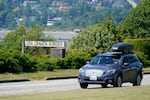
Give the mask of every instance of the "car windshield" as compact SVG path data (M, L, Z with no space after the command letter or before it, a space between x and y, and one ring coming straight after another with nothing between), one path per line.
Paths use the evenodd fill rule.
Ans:
M116 64L120 61L118 59L112 56L97 56L93 58L90 62L91 65L100 64Z

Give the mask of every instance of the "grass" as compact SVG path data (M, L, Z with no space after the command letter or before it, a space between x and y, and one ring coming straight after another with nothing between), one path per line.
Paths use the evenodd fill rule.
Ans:
M44 72L30 73L26 73L16 74L8 73L0 74L0 80L13 79L25 79L23 78L27 79L25 78L32 80L43 80L48 77L57 77L62 76L60 77L67 76L77 76L78 72L78 69L67 69L65 70L57 70L49 72ZM146 68L144 68L144 72L149 72L150 74L150 67Z
M150 86L140 86L138 87L131 87L113 88L101 88L85 89L73 90L71 91L55 92L39 93L33 94L20 95L8 96L0 97L0 100L149 100L150 96Z
M145 68L143 69L145 73L150 73L150 67Z
M57 77L62 76L60 77L65 76L77 76L78 70L79 69L68 69L64 70L58 70L47 72L49 71L45 72L41 72L31 73L26 73L16 74L8 73L0 74L0 80L11 79L22 79L26 78L32 80L42 80L46 78L47 77Z

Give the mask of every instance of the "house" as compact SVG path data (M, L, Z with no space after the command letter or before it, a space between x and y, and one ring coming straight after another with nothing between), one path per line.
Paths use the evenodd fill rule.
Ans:
M52 18L50 20L50 17L47 21L47 26L51 26L55 23L54 22L62 20L60 17L56 17Z
M60 12L63 11L64 12L68 10L69 8L69 7L62 4L62 5L59 6L59 10Z
M27 0L23 2L23 6L29 6L27 5L31 6L36 4L38 2L34 1Z

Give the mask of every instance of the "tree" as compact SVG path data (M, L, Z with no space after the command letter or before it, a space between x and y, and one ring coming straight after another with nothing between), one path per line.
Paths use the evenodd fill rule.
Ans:
M3 27L5 24L6 20L5 19L7 15L7 12L5 11L0 11L0 27Z
M8 33L6 37L4 39L1 44L3 48L7 50L11 50L15 49L19 51L21 51L21 39L22 41L21 36L22 38L24 34L26 34L25 28L23 27L19 27L17 28L13 31Z
M47 19L51 19L55 17L61 17L62 21L61 20L62 25L69 22L71 24L67 24L65 27L61 26L54 25L55 28L57 29L61 29L65 30L66 27L71 30L73 25L75 29L76 28L84 28L90 25L96 24L98 22L102 20L111 13L113 16L115 20L115 22L120 23L123 19L123 17L127 15L129 10L130 10L131 6L127 1L128 0L113 0L113 3L112 0L95 0L95 2L92 2L92 0L32 0L30 3L30 0L0 0L0 27L8 28L17 27L15 24L14 18L18 21L19 19L23 19L22 23L21 24L27 26L25 27L29 27L35 25L35 23L39 23L43 25L46 25ZM64 11L60 11L59 9L60 5L61 7L65 7L65 9ZM80 26L76 26L73 22L79 23ZM138 2L141 0L135 0Z
M143 0L136 8L132 9L128 16L125 19L120 27L121 33L124 37L124 38L128 37L129 38L145 38L150 37L150 0Z
M12 13L11 13L7 15L6 20L6 24L9 29L12 29L16 27L17 25L15 18L15 15Z
M117 33L115 24L114 24L111 16L108 17L103 21L102 22L97 24L93 26L90 26L74 37L73 38L69 46L69 48L74 49L97 49L108 50L112 44L113 44L119 41L119 34Z
M2 45L0 46L7 50L16 50L21 52L22 48L22 41L25 40L31 41L35 40L33 41L40 40L44 40L44 35L42 31L44 29L41 26L37 25L33 26L33 27L29 29L30 28L26 29L26 28L22 26L18 27L13 31L9 33L8 34L4 39L0 45ZM41 48L29 47L31 48L26 47L25 50L26 48L26 53L33 54L33 53L36 54L42 52L40 51L46 52L48 51L43 51L47 49ZM55 40L51 37L47 38L45 39L47 40Z

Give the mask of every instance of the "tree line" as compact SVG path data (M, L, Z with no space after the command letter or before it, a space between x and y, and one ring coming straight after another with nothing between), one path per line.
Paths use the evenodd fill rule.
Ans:
M30 0L0 0L0 28L6 28L13 29L19 25L23 25L27 27L30 27L37 24L41 24L42 26L46 27L47 21L49 19L57 18L58 17L62 19L63 20L55 22L53 26L47 27L47 29L54 30L70 30L78 28L81 29L86 27L89 25L93 25L101 21L107 16L111 13L116 23L118 23L122 22L124 17L127 16L128 13L131 8L131 5L125 0L116 0L112 2L107 0L98 0L98 2L88 3L87 1L89 0L34 0L30 2ZM61 6L66 7L66 10L60 10L59 7ZM122 2L120 3L116 4L118 3L116 2ZM114 7L113 5L116 3ZM117 8L116 6L117 4L118 6Z
M142 47L140 49L136 48L134 49L137 51L142 51L138 53L143 53L137 55L142 55L142 54L146 56L147 61L145 62L149 67L150 63L146 63L149 62L150 58L150 53L145 51L146 50L144 49L149 50L149 46L150 44L149 40L150 36L150 1L148 0L143 0L138 6L130 11L129 14L124 20L121 24L116 24L113 20L112 16L111 15L106 18L101 22L92 26L90 26L77 35L78 36L73 37L72 41L70 43L69 48L72 49L86 49L91 48L100 49L106 51L108 51L112 45L113 44L119 42L123 42L124 40L125 39L139 39L139 42L138 40L134 41L136 42L130 41L129 42L136 44L136 45L138 44ZM142 57L141 60L146 58L143 57L145 56L139 56ZM143 39L143 41L140 40ZM141 42L143 43L139 44ZM147 42L144 42L145 41Z
M150 43L150 15L149 17L150 9L150 1L148 0L143 0L137 7L131 10L129 14L122 23L118 25L114 22L112 17L111 15L106 18L101 22L97 24L89 26L83 30L73 38L67 48L66 54L66 58L54 59L50 59L49 49L47 48L36 48L34 47L30 48L26 47L26 54L22 54L20 53L21 49L21 44L23 39L33 40L55 40L54 38L50 36L46 38L45 39L42 32L43 28L41 26L37 25L31 28L27 28L23 26L17 28L8 34L2 42L0 42L0 54L1 52L0 59L0 72L14 72L14 73L18 72L22 72L45 71L51 71L55 69L79 68L88 60L89 60L94 56L99 53L103 51L108 51L111 46L115 43L120 42L129 42L134 44L135 46L135 51L134 51L139 57L143 63L145 67L150 66L150 55L149 51Z

